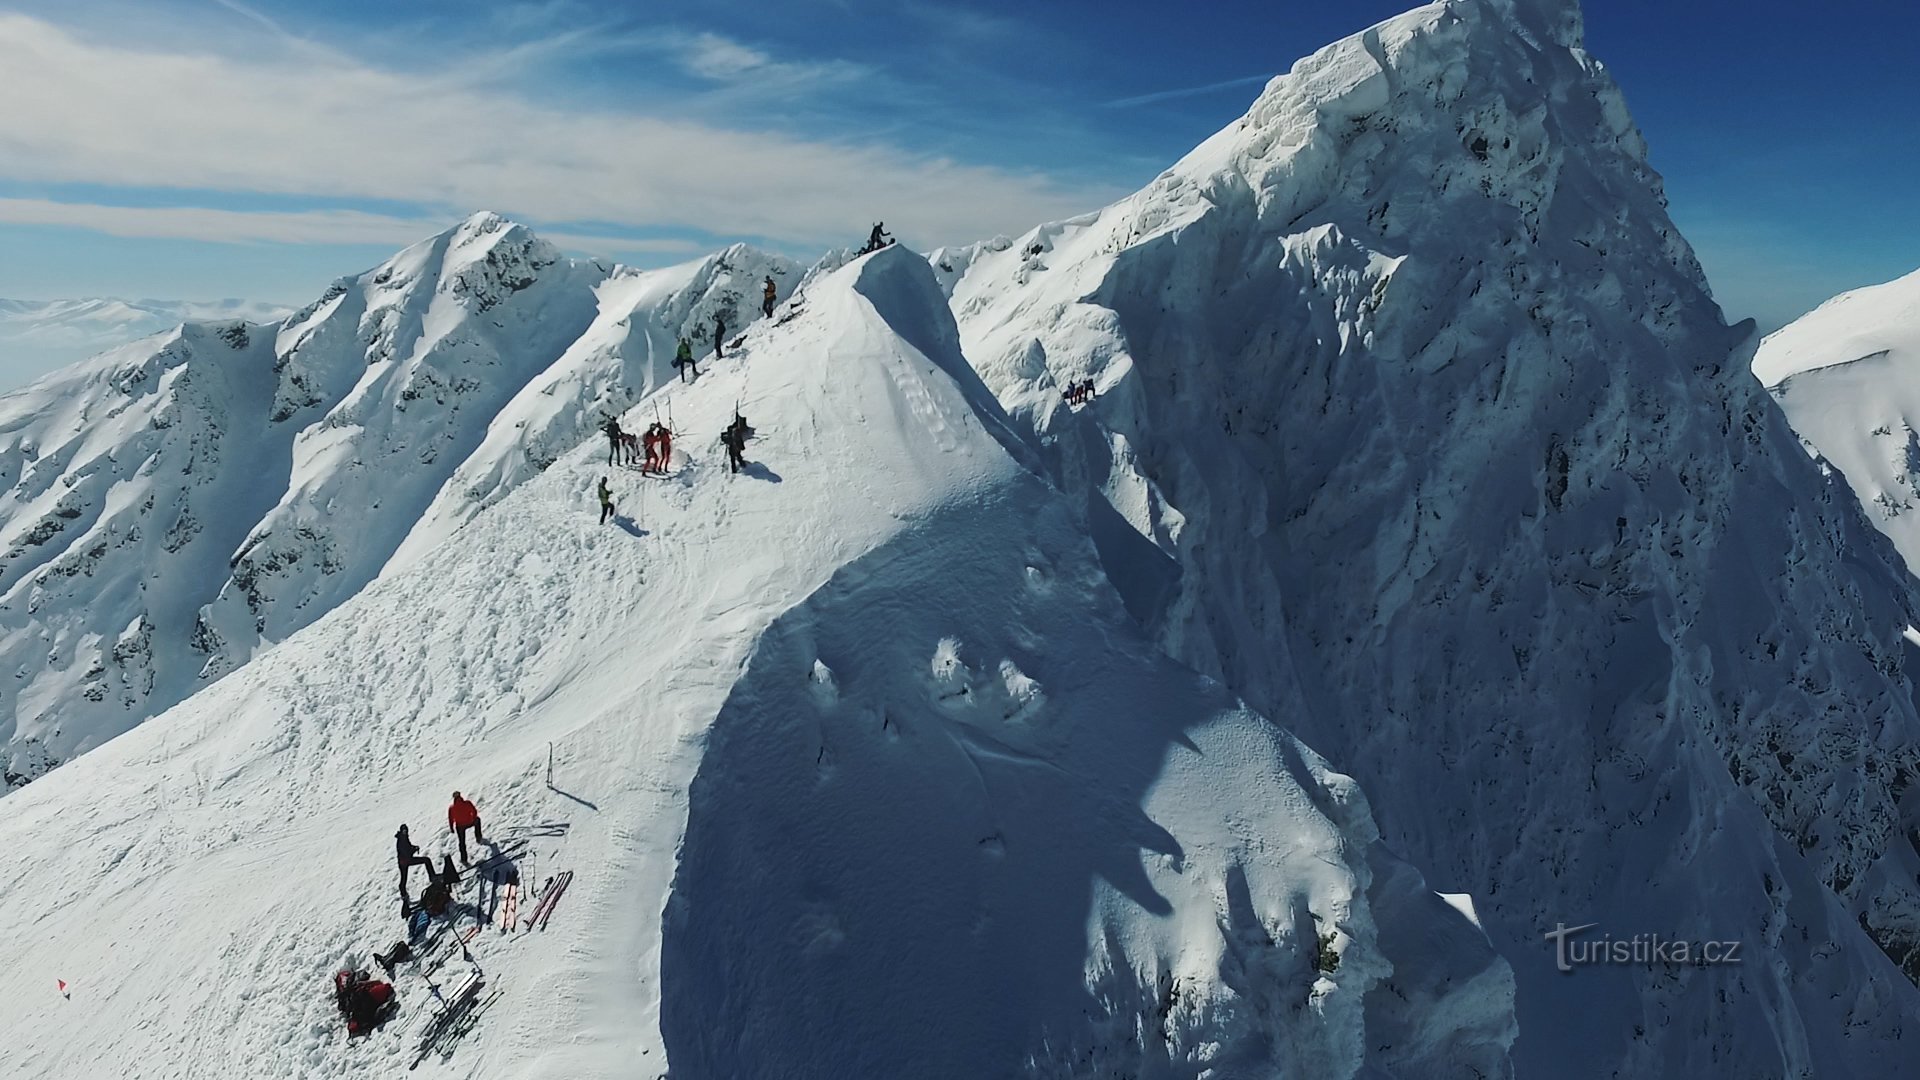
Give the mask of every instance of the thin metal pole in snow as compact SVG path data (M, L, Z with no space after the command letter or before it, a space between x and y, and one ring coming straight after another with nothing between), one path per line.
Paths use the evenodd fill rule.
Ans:
M546 779L547 785L551 790L553 786L554 758L554 744L550 740L549 745L549 760Z

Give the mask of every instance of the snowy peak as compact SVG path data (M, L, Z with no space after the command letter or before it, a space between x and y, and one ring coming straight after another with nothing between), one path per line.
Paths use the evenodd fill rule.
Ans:
M1762 341L1752 363L1753 373L1767 386L1801 439L1826 465L1838 470L1873 523L1895 544L1910 571L1920 563L1920 453L1920 275L1919 271L1897 280L1843 294Z
M1841 294L1768 337L1761 344L1752 363L1753 374L1768 388L1778 387L1794 376L1849 363L1881 361L1900 366L1920 359L1920 270L1895 280Z
M1270 84L1250 111L1132 198L1013 240L933 253L972 360L1065 489L1083 492L1103 565L1161 646L1271 715L1304 715L1292 729L1370 793L1386 842L1437 879L1476 895L1487 930L1516 968L1521 1006L1520 1072L1592 1075L1793 1074L1901 1075L1910 1063L1886 1050L1920 995L1892 966L1920 953L1920 900L1904 836L1918 824L1902 793L1920 758L1907 627L1920 598L1883 541L1823 484L1737 352L1750 328L1726 326L1694 257L1669 218L1645 145L1604 67L1583 51L1572 5L1460 0L1423 7L1323 50ZM1737 926L1754 941L1832 941L1818 957L1768 944L1769 981L1619 968L1619 984L1556 972L1540 936L1558 921L1639 930ZM1873 717L1879 756L1858 757L1859 717ZM1069 404L1065 389L1090 384L1096 396ZM1875 1031L1873 1039L1780 1034Z

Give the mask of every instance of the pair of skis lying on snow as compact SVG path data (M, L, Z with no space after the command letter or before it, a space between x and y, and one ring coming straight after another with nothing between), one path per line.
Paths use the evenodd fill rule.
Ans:
M524 921L523 931L531 931L537 925L543 932L553 910L573 878L573 872L569 870L548 879L546 886L540 893L532 912ZM504 887L503 899L498 920L492 920L503 933L511 932L519 922L518 912L521 893L517 882L508 882ZM465 936L470 940L478 931L481 926L477 925Z

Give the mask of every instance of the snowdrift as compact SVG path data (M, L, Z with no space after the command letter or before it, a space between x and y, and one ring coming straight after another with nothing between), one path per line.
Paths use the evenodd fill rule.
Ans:
M1920 271L1895 281L1843 294L1762 341L1752 363L1753 373L1767 386L1799 436L1825 464L1839 471L1871 520L1895 544L1909 569L1920 566L1920 520L1913 516L1920 473L1920 315Z
M642 272L572 261L519 225L482 213L357 277L338 281L320 301L275 327L237 321L195 324L111 352L0 399L0 666L16 675L0 688L0 791L24 783L173 704L330 611L390 568L405 566L587 436L605 408L624 409L670 377L674 341L685 332L707 349L716 310L745 326L762 275L797 278L792 262L739 247L681 267Z
M393 1076L429 1006L422 982L401 968L402 1014L369 1039L346 1043L327 991L331 972L398 937L389 836L402 820L430 839L452 789L475 797L493 835L564 820L566 835L536 837L526 880L577 871L546 932L478 935L472 950L501 996L448 1058L429 1057L422 1075L611 1076L1439 1076L1504 1075L1513 1031L1512 975L1473 922L1384 847L1357 786L1214 682L1175 665L1137 631L1101 566L1078 509L1036 474L1040 460L960 356L957 329L925 261L894 248L817 280L794 320L751 330L739 355L639 404L627 426L670 415L683 435L669 479L606 468L595 444L573 450L415 560L223 681L0 802L0 842L16 872L0 880L0 1017L11 1071L24 1077ZM757 430L747 471L730 477L711 439L739 406ZM619 515L600 526L590 490L608 475Z
M1584 47L1573 3L1454 0L1425 7L1325 49L1271 83L1249 113L1127 201L1017 238L932 253L971 359L1015 419L1033 432L1060 486L1088 499L1103 562L1162 647L1292 728L1371 794L1385 837L1443 889L1470 891L1518 981L1521 1076L1907 1075L1912 1055L1897 1040L1920 1010L1919 806L1907 790L1920 765L1910 650L1901 637L1920 600L1889 547L1807 461L1777 410L1747 372L1753 328L1726 326L1664 200L1619 90ZM1718 968L1635 964L1561 974L1547 931L1589 923L1602 935L1743 941L1746 963ZM1060 389L1089 378L1100 395L1083 410L1064 405Z

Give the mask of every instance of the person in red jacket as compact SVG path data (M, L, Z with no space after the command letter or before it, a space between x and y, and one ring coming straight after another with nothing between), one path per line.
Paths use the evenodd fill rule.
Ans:
M468 828L473 831L476 844L489 844L482 832L480 816L475 805L456 791L453 795L453 800L448 812L449 829L456 835L463 864L470 864L465 835Z

